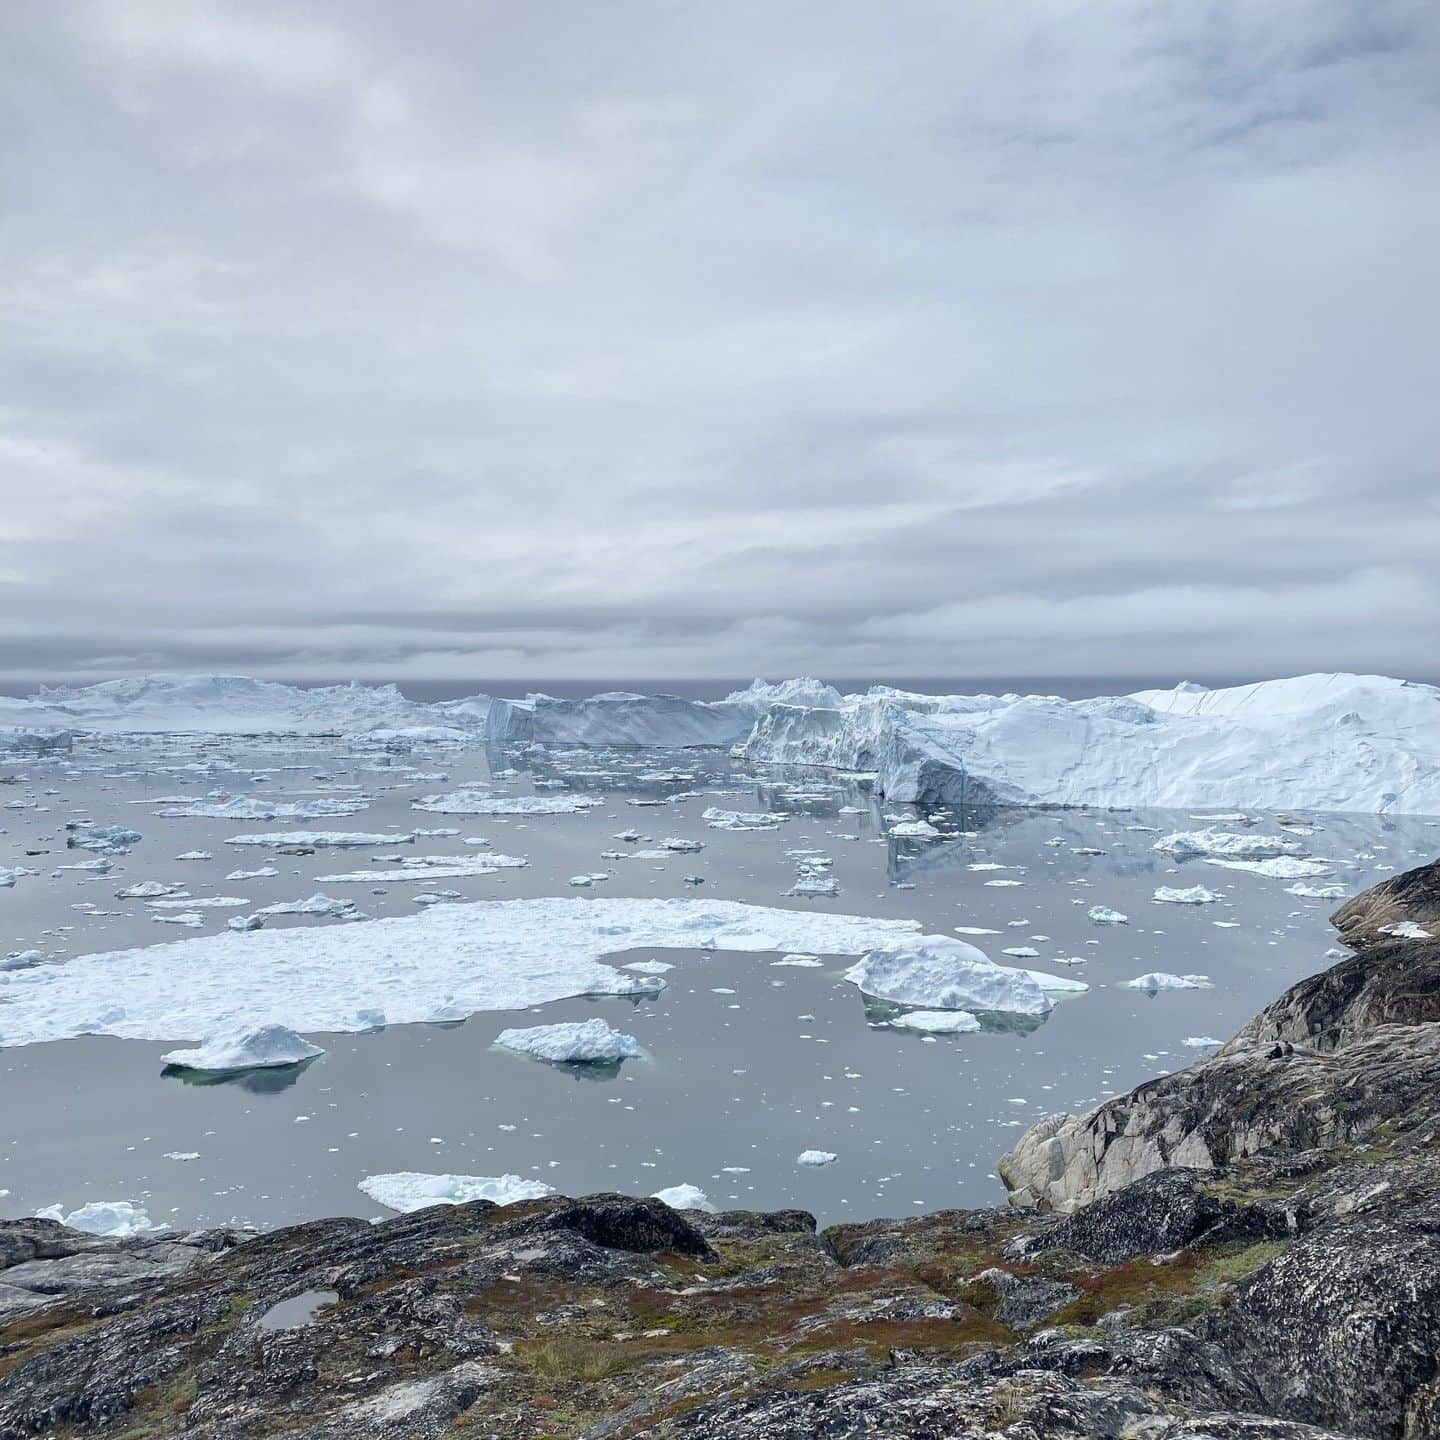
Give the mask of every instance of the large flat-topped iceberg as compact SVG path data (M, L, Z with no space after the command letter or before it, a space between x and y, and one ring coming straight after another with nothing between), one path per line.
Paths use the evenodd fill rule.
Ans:
M496 702L487 721L487 738L496 743L528 743L595 747L644 748L730 747L747 739L758 712L751 704L734 701L700 702L669 695L647 695L612 691L576 701L535 694L522 701Z
M1121 808L1237 807L1440 814L1440 691L1431 686L1373 676L1313 675L1213 691L1194 686L1080 701L1043 696L920 697L884 691L847 699L839 709L773 708L757 722L745 750L755 760L874 771L888 800L929 804L986 804Z
M603 957L635 949L710 949L857 955L918 929L914 922L791 910L724 901L540 898L437 906L419 915L353 923L348 926L216 934L182 941L75 958L64 964L0 973L0 1048L95 1034L153 1040L197 1039L272 1024L302 1033L367 1031L379 1024L460 1019L479 1011L520 1009L574 996L654 993L664 982L603 963Z

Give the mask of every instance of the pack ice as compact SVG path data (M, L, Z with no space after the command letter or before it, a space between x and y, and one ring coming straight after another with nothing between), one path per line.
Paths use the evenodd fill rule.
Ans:
M603 957L625 951L698 948L767 953L802 952L856 956L919 929L915 922L690 899L588 899L549 897L435 906L413 916L354 922L346 926L222 933L76 958L65 963L0 973L0 1048L97 1033L147 1040L200 1039L274 1023L298 1032L360 1032L378 1025L460 1019L479 1011L516 1010L574 996L654 993L664 981L603 963Z

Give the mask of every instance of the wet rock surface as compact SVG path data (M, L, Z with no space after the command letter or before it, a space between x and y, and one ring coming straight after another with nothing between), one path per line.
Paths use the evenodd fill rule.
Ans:
M40 1220L0 1223L0 1440L47 1436L247 1438L569 1437L573 1440L789 1440L862 1437L1126 1437L1130 1440L1299 1440L1352 1435L1412 1440L1440 1434L1440 1026L1429 1010L1434 944L1384 933L1433 900L1432 880L1400 877L1336 913L1357 953L1286 993L1218 1054L1098 1108L1033 1128L1003 1163L1022 1205L817 1228L805 1212L702 1214L614 1195L435 1208L379 1224L336 1218L262 1234L230 1230L107 1241Z

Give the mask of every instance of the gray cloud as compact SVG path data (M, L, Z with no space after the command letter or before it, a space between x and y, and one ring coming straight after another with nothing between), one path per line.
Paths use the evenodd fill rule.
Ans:
M0 551L0 673L29 675L214 665L289 676L692 676L807 671L843 675L1240 675L1351 667L1433 676L1440 608L1437 324L1440 13L1402 3L1025 4L484 6L121 0L63 6L17 0L0 11Z

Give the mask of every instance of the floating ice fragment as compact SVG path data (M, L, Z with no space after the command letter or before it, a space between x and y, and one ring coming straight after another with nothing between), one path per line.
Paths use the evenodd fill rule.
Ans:
M511 1173L492 1177L414 1172L387 1172L366 1177L359 1182L357 1188L384 1207L402 1213L412 1213L437 1205L462 1205L478 1200L487 1200L502 1206L554 1194L553 1187L540 1181L525 1179Z
M165 1064L196 1070L216 1072L235 1072L253 1069L289 1066L320 1055L325 1051L281 1024L272 1024L253 1029L240 1028L210 1036L197 1047L172 1050L161 1057Z
M652 1198L658 1199L672 1208L680 1210L693 1209L714 1213L716 1208L702 1189L689 1183L683 1183L653 1192Z
M1088 912L1089 920L1098 925L1128 924L1128 916L1112 908L1101 905L1091 906Z
M1193 887L1184 888L1159 886L1154 892L1154 901L1165 903L1197 905L1217 902L1221 897L1200 884Z
M635 1037L618 1032L602 1018L504 1030L496 1037L496 1045L556 1063L611 1064L641 1055L641 1047Z

